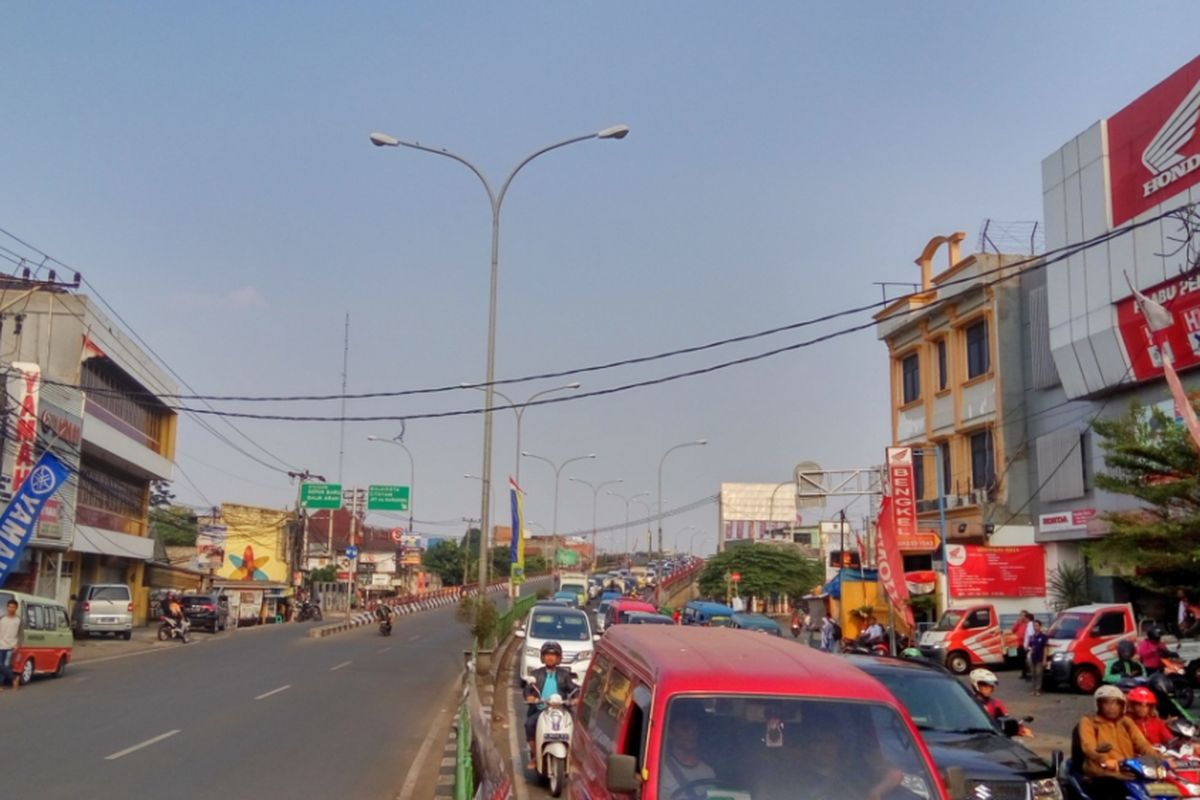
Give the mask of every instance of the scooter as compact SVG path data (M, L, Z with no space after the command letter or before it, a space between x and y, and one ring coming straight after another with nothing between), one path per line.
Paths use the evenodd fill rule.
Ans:
M1191 786L1178 774L1171 770L1158 759L1143 757L1120 762L1120 769L1126 782L1125 793L1128 800L1158 800L1162 798L1192 797ZM1091 800L1087 792L1088 782L1079 770L1079 766L1068 761L1064 782L1065 796L1074 800ZM1111 749L1111 745L1100 745L1101 753L1107 747Z
M799 621L794 621L791 626L791 632L794 639L799 638L801 630L801 626Z
M187 635L190 628L190 624L185 616L181 621L177 621L171 617L165 615L161 617L161 624L158 630L157 635L159 641L167 641L177 637L183 645L188 642Z
M569 706L577 695L576 690L565 701L559 693L552 694L536 721L535 746L537 769L540 777L548 782L550 795L556 798L561 796L568 771L569 752L572 740L574 721ZM537 687L529 687L536 694Z

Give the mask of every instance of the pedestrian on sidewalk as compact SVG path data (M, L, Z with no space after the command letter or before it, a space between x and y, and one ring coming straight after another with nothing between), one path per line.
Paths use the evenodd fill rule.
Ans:
M19 606L15 599L10 599L6 605L6 615L0 618L0 692L2 687L11 684L13 689L19 688L19 678L15 676L11 668L19 640L21 621L17 614Z
M1042 629L1042 621L1035 618L1030 624L1031 633L1028 639L1028 653L1033 693L1034 696L1040 696L1045 668L1048 660L1048 649L1049 637Z
M1028 680L1030 673L1030 664L1027 646L1028 632L1031 616L1028 611L1022 610L1019 615L1011 630L1017 644L1017 653L1021 668L1021 680Z

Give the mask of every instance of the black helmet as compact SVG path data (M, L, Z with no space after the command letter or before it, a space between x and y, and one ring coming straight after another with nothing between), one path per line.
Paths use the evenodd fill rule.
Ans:
M543 657L549 653L553 653L557 655L561 658L564 653L560 644L554 641L547 641L541 646L540 653L541 657Z
M1123 660L1132 660L1136 653L1136 649L1135 644L1131 641L1126 639L1119 642L1117 646L1117 653L1119 658Z
M1162 628L1155 626L1149 629L1146 634L1148 639L1156 642L1160 640L1163 634Z
M1174 699L1175 695L1175 691L1173 683L1170 678L1163 673L1159 672L1150 676L1147 681L1147 686L1156 696L1160 706L1166 705L1169 700Z

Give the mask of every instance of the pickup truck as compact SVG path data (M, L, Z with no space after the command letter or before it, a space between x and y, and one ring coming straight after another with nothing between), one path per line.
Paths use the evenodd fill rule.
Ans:
M988 666L1001 666L1016 660L1018 643L1009 629L1001 626L999 616L992 604L980 604L954 609L947 609L933 629L924 632L919 641L919 649L926 658L936 663L944 665L955 674L962 675L977 667Z
M1136 641L1137 633L1132 606L1128 604L1092 604L1065 609L1058 614L1046 632L1049 638L1049 666L1045 679L1049 687L1067 685L1084 694L1091 694L1101 684L1106 667L1115 658L1118 643L1123 640Z

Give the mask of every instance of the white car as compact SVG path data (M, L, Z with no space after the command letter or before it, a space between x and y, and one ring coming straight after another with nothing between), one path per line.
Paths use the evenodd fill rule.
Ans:
M562 665L570 669L578 682L582 682L593 656L594 640L600 637L594 633L588 614L581 610L564 607L539 605L532 608L524 626L517 631L517 636L524 639L521 660L520 677L523 682L528 682L535 670L541 666L541 646L550 640L556 642L562 647L563 653Z

